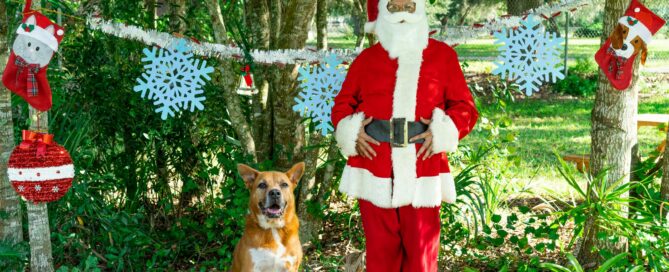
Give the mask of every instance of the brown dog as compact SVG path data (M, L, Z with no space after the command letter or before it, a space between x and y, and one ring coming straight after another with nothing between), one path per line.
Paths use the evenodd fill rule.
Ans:
M302 249L298 234L299 224L295 209L294 196L293 191L298 183L304 171L305 164L303 162L295 165L287 172L260 172L244 164L238 164L238 170L250 192L249 209L250 213L246 218L246 225L243 235L234 252L232 268L233 272L259 271L264 272L280 272L297 271L300 265L302 256Z
M644 65L647 57L647 46L645 42L638 36L633 37L629 37L629 27L622 24L618 23L614 30L610 36L611 43L611 47L616 51L616 55L624 57L629 58L634 55L640 53L641 55L641 63Z

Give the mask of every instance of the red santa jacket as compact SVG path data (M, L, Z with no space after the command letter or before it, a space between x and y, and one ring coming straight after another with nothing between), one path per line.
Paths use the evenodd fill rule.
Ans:
M431 39L423 52L404 54L393 60L381 45L377 44L363 51L352 63L341 91L336 97L332 113L332 122L336 128L335 136L342 153L348 158L339 189L350 196L367 200L382 208L390 208L411 205L415 207L439 207L442 201L455 202L455 189L445 152L455 152L459 140L472 130L478 118L478 112L460 67L456 52L444 43ZM418 121L422 118L433 120L429 128L433 134L433 151L437 154L425 160L415 156L422 144L411 144L406 147L395 148L384 142L379 146L372 145L378 155L371 160L357 154L355 143L363 120L370 117L383 120L395 118L406 118L410 121Z

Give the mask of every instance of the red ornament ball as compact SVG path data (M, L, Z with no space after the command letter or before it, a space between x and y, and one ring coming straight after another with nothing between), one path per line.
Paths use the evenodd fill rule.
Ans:
M47 145L40 143L35 143L28 146L20 146L15 148L10 156L8 164L8 175L12 185L16 192L23 197L28 200L36 203L56 201L63 197L71 187L74 176L74 166L70 155L64 147L58 145L54 143Z

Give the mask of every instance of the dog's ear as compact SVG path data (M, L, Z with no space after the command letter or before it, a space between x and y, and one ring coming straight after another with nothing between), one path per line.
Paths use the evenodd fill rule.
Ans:
M623 27L621 24L617 24L610 36L610 38L611 44L614 49L621 49L623 45L624 40L623 33Z
M642 41L641 48L640 47L641 55L641 64L644 66L647 58L647 52L648 50L646 45L645 42Z
M300 163L295 164L291 169L286 172L286 174L291 181L292 181L294 185L298 184L300 179L304 173L305 164L304 162L300 162Z
M249 188L250 188L257 177L258 177L259 173L258 171L244 164L238 164L237 167L238 171L240 175L244 181L248 189Z

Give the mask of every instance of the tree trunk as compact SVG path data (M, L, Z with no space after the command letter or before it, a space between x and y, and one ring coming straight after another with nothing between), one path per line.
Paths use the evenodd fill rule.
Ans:
M666 146L664 151L663 160L663 173L661 187L661 196L663 201L669 201L669 146ZM669 144L669 132L668 130L666 143Z
M237 92L240 80L240 74L234 68L235 60L223 61L221 65L222 76L221 78L222 82L217 82L222 88L225 105L231 120L231 124L241 143L245 153L254 161L257 161L255 141L253 137L252 128L245 116ZM220 5L218 0L208 0L206 3L212 18L215 42L221 44L227 44L229 41L225 24L221 11Z
M157 5L156 0L144 0L144 5L149 15L148 19L153 29L157 29Z
M531 9L538 7L544 4L544 0L506 0L507 6L507 13L510 15L519 16L524 14Z
M22 241L23 237L21 218L21 212L20 199L12 187L7 175L7 163L10 155L14 147L14 139L11 100L11 94L3 85L0 89L0 147L2 150L0 152L0 217L4 217L0 222L0 240L8 242L10 244L15 244ZM8 34L8 28L7 24L3 24L0 28L0 63L6 63L9 55ZM0 2L0 22L7 22L7 14L5 1Z
M366 10L367 4L367 0L353 0L353 9L352 16L354 27L354 33L356 36L356 48L360 49L364 47L365 35L366 37L364 27L367 20L367 14Z
M260 67L256 66L256 71L254 71L254 80L258 93L252 97L252 107L253 113L251 117L252 122L253 140L256 152L256 161L261 162L271 159L272 139L272 117L269 102L270 83L266 75L267 71L267 67ZM271 41L270 31L274 28L278 28L273 22L279 21L280 13L270 12L270 7L266 0L248 0L245 6L245 23L247 30L249 42L253 49L270 49ZM278 4L274 4L274 8L278 8Z
M328 32L328 0L317 0L316 17L317 39L317 49L322 50L328 50L328 36L327 38Z
M305 147L307 140L306 129L300 116L292 110L294 99L298 92L297 83L297 65L271 66L256 67L256 77L259 93L254 99L254 136L259 161L270 160L274 163L275 168L281 170L287 169L293 164L301 160L306 160L308 169L316 169L317 165L318 148L306 151ZM250 39L253 41L254 48L263 49L297 49L304 48L310 23L315 15L317 2L312 0L273 1L249 0L246 6L246 21ZM300 192L309 191L310 186L304 183L315 183L312 171L304 174L302 186L296 190L298 202L298 213L303 215L306 211L304 203L308 197ZM301 233L313 233L312 229L320 230L320 224L311 229L312 224L302 224ZM309 236L301 242L309 242ZM305 232L304 226L311 227ZM313 138L313 143L319 142Z
M29 232L29 239L31 262L31 271L49 272L54 270L50 236L48 212L47 203L36 204L28 201L26 204L28 216ZM31 121L30 129L37 131L48 131L48 112L41 113L30 106L30 115ZM41 6L40 1L33 1L31 7L34 10L39 10Z
M607 185L617 181L629 182L629 172L631 165L632 148L637 144L637 126L635 122L638 108L638 89L636 85L638 78L638 58L634 68L635 73L631 86L627 90L621 91L614 89L610 84L604 74L600 71L599 84L592 116L592 126L591 169L593 176L607 169ZM585 224L583 241L578 252L578 259L582 264L591 265L602 263L598 251L593 251L594 248L605 249L614 254L626 251L627 240L621 239L619 243L604 243L596 238L598 232L607 231L599 227L591 217ZM607 0L605 5L604 26L601 42L605 41L618 22L620 17L629 4L629 0ZM627 210L621 206L621 216L626 216Z
M184 17L186 13L186 0L169 0L170 15L169 20L170 30L174 32L181 33L183 34L186 28L186 24L184 20Z
M31 264L31 271L53 271L53 261L51 247L49 223L47 203L41 203L37 204L30 202L26 202L27 208L29 229ZM44 132L48 131L48 112L41 113L31 107L30 112L31 124L30 129L36 131L40 131ZM35 3L32 7L35 8Z

